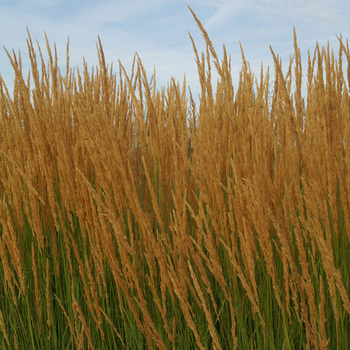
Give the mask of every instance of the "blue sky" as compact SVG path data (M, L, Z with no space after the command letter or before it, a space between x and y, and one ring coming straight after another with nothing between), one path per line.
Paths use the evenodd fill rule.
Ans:
M200 92L194 55L188 32L192 35L200 52L205 49L204 40L187 6L192 8L208 32L220 58L223 44L231 55L234 81L237 81L242 62L240 53L239 42L241 42L247 59L253 71L259 76L261 62L266 66L273 67L269 44L281 56L285 66L288 65L290 55L293 51L293 26L295 26L304 64L306 63L308 48L313 52L317 40L320 45L326 45L328 40L337 53L339 47L336 35L342 34L344 39L350 37L350 2L346 0L195 0L99 0L0 0L0 73L9 88L13 88L13 72L3 47L21 53L25 73L29 68L26 42L28 26L33 40L38 40L44 52L45 46L44 32L46 32L51 44L56 43L59 61L64 73L66 47L68 35L70 39L70 65L82 68L83 56L90 67L97 64L96 42L99 35L101 39L107 63L112 63L117 69L119 59L129 73L134 53L138 53L150 77L156 68L157 87L165 86L172 76L181 83L185 73L188 84L196 95Z

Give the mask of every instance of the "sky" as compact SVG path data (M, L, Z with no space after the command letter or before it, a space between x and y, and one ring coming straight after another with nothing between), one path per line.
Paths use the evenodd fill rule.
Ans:
M185 73L187 83L196 97L200 90L195 58L189 34L194 38L198 51L205 51L205 43L201 33L187 6L191 7L207 31L220 59L223 45L231 56L233 81L237 84L242 62L239 42L241 42L245 56L253 72L259 77L261 64L273 70L273 62L269 46L282 58L283 66L288 66L290 56L293 52L293 27L295 27L306 74L308 49L313 53L317 41L323 47L328 41L338 56L339 44L337 37L341 34L344 40L350 36L349 20L350 16L350 2L345 0L159 0L26 0L0 0L0 73L10 91L13 89L14 74L4 49L21 53L24 72L28 72L29 66L27 46L27 26L34 43L36 39L45 53L45 32L51 45L56 44L61 71L65 73L66 51L67 41L69 36L69 44L70 65L82 69L84 58L90 68L98 64L96 45L99 35L102 43L107 63L112 64L117 72L119 59L129 75L135 51L139 55L149 77L156 71L157 88L166 87L171 78L182 83Z

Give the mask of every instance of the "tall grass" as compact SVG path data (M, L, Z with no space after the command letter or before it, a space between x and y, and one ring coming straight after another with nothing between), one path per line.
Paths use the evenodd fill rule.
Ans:
M204 28L193 13L206 42L206 52L199 54L192 39L201 87L198 106L184 80L181 86L172 79L166 88L157 89L155 76L151 83L139 58L135 57L131 74L127 74L121 63L117 74L106 64L101 42L97 46L99 66L90 72L85 64L82 70L70 68L68 48L66 73L59 70L56 49L47 44L47 63L28 33L28 49L31 62L30 78L23 77L20 55L7 52L15 74L13 95L9 93L1 78L0 88L0 349L342 349L350 348L350 195L350 94L350 53L348 43L339 38L339 52L337 57L329 47L319 48L309 54L307 72L303 73L296 35L294 41L294 54L284 75L280 58L271 50L274 61L274 80L268 70L255 77L244 57L237 90L233 88L230 59L225 51L220 61ZM216 88L211 83L211 68L217 69L219 78ZM302 74L306 77L307 95L302 97Z

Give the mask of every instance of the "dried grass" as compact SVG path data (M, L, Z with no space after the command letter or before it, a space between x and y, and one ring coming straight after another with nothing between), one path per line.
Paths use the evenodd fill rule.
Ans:
M191 9L206 44L205 53L199 53L191 36L201 87L198 107L184 80L182 85L172 80L167 88L157 89L155 71L150 83L140 58L135 56L130 76L121 64L118 75L107 65L100 38L97 45L99 65L89 72L86 62L82 71L69 67L69 48L67 44L66 73L61 75L56 52L46 40L48 63L38 46L37 52L28 32L28 49L31 62L30 78L24 80L20 55L7 52L15 73L13 97L0 77L0 276L1 283L0 328L4 344L17 348L26 340L46 346L58 336L80 348L98 348L103 343L132 349L145 344L150 348L177 348L193 342L200 348L268 348L274 340L276 346L293 348L300 340L309 348L340 348L350 343L346 334L350 313L349 289L350 181L350 67L349 45L340 38L338 58L331 49L317 46L313 54L309 53L306 80L307 96L302 96L302 62L294 30L294 54L284 75L280 58L271 50L274 61L274 81L269 70L255 78L241 48L243 62L236 93L232 85L231 60L225 49L221 62L207 33ZM211 62L220 76L216 88L211 83ZM9 335L14 322L21 332L12 339ZM5 297L9 302L9 316L5 319ZM36 340L35 324L41 337Z

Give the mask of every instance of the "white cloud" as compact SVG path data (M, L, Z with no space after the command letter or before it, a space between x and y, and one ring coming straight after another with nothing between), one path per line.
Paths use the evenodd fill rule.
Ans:
M105 53L107 63L114 62L114 70L118 69L118 58L126 67L131 67L133 56L138 51L147 71L151 76L155 64L157 70L159 83L165 84L172 75L181 81L185 72L193 71L194 61L191 44L187 34L187 26L181 29L179 25L184 13L188 15L185 21L190 21L191 17L185 3L177 13L167 11L167 5L173 1L151 0L146 2L142 0L118 1L86 2L85 6L75 7L67 4L66 11L61 11L61 7L54 1L47 5L44 12L33 10L42 7L44 1L36 0L31 8L29 0L21 2L21 10L17 11L15 7L5 7L3 12L5 20L0 23L0 32L7 32L2 43L9 49L22 50L24 72L29 68L26 44L26 25L28 25L33 41L38 40L45 56L46 47L44 36L45 30L51 44L56 43L61 69L65 69L66 46L68 35L70 39L70 65L82 67L83 56L90 67L98 63L96 48L97 35L100 35ZM10 86L13 75L12 69L4 52L0 48L0 73ZM160 9L165 18L155 16ZM179 33L183 36L184 40L178 39ZM51 18L52 13L56 13L55 18Z
M226 0L222 1L210 1L217 9L206 23L206 27L214 30L219 28L222 29L230 23L240 19L236 15L246 14L254 17L259 20L263 20L268 23L279 23L287 21L298 22L304 21L309 25L316 22L323 25L330 26L334 25L346 20L349 13L349 4L344 1L338 1L336 5L328 0L312 0L308 1L302 0L248 0L244 1L238 0Z

